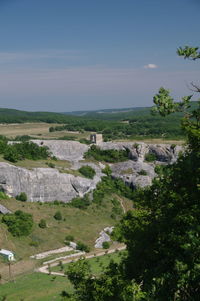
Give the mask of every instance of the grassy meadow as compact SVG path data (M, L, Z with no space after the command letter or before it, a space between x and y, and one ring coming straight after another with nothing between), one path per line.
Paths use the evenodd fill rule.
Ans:
M62 204L56 205L52 203L37 203L23 202L13 199L1 200L1 204L5 206L13 212L20 210L33 214L34 225L32 233L26 237L14 237L9 233L5 224L1 223L0 226L0 245L3 245L5 249L12 250L16 255L17 262L12 265L13 275L18 275L33 271L36 267L40 265L42 261L30 259L30 256L38 253L65 246L64 242L67 235L73 235L76 241L81 241L89 246L93 251L95 241L103 228L115 225L117 221L111 217L112 210L113 206L110 200L112 197L105 197L105 199L100 207L95 204L90 205L86 210L70 207L68 205ZM1 260L0 263L0 273L2 276L2 281L7 281L9 277L7 264ZM38 224L42 218L47 222L47 228L41 229ZM53 217L58 210L62 213L62 219L60 222ZM123 199L123 203L126 208L131 208L131 201ZM43 261L49 260L47 258Z
M0 286L0 298L6 295L6 301L21 301L19 300L28 301L49 301L53 300L58 301L65 300L61 297L61 293L63 290L69 293L73 292L73 288L70 282L67 277L56 276L52 275L48 275L36 272L21 276L16 279L12 278L14 279L10 282ZM115 262L120 262L121 258L125 252L123 251L89 259L87 261L90 267L92 274L97 276L101 274L103 270L107 267L111 259ZM67 271L68 264L64 265L62 271L59 266L52 268L52 271L60 271L64 272Z
M49 132L49 128L53 126L60 126L60 124L38 123L22 123L16 124L12 123L14 124L0 124L0 135L3 135L10 139L14 138L17 136L28 135L38 139L57 139L65 136L69 137L73 136L76 140L83 138L89 138L90 133L89 132L79 133L78 131L74 132L70 132L65 130L56 132Z

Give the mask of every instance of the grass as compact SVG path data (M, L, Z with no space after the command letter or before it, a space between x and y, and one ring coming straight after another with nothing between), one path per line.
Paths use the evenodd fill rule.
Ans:
M67 278L68 277L59 277L51 276L40 273L34 273L22 276L16 279L15 282L11 282L1 285L0 286L0 297L7 296L6 301L21 301L19 300L28 301L51 301L49 300L59 301L63 300L60 295L63 290L67 290L70 294L73 289L71 284Z
M87 259L87 261L91 270L91 272L92 274L97 276L101 274L106 267L108 267L110 260L112 260L117 263L119 263L121 259L121 256L126 252L122 251L121 252L117 252L101 256L94 257L90 259ZM64 264L62 270L61 267L59 265L51 268L52 271L59 272L64 271L62 272L67 272L67 271L69 264Z
M69 293L73 293L73 288L70 282L67 277L56 276L39 273L35 272L30 274L24 275L8 283L4 284L0 286L0 297L6 296L6 301L14 301L18 300L31 301L47 301L52 300L59 301L63 300L60 294L63 290L67 291ZM120 252L115 253L93 258L87 260L89 264L92 274L97 276L101 274L108 265L111 259L115 262L119 263L124 253L124 251ZM52 268L52 271L60 271L60 266ZM67 269L67 265L64 265L64 271L68 270Z
M57 126L61 126L61 124L36 123L24 123L22 124L0 124L0 135L4 135L9 138L14 138L17 136L28 135L38 139L57 139L66 136L73 136L77 139L75 140L84 139L88 139L90 135L90 133L88 132L84 132L84 133L65 131L49 132L49 128L53 126L53 127Z
M99 234L100 231L107 226L112 226L117 222L110 217L113 206L108 198L103 204L103 206L99 207L93 204L86 209L88 210L82 210L70 207L64 204L56 205L52 203L39 203L21 202L14 199L9 199L7 200L1 200L1 204L5 206L13 212L17 210L22 210L33 215L34 225L32 233L27 237L22 237L18 238L14 237L8 232L5 224L0 223L0 240L2 248L8 249L12 251L16 254L17 261L13 266L13 271L16 275L33 270L39 264L37 260L32 260L28 257L35 254L53 249L59 248L64 246L64 240L67 235L73 235L76 241L81 241L93 248L94 248L94 243ZM4 263L0 263L0 272L6 281L7 276L7 267ZM42 218L46 220L47 228L43 229L39 228L38 224ZM63 220L59 221L55 220L53 216L59 210L62 214ZM33 241L39 245L35 247L30 245Z
M121 175L132 174L134 173L134 170L131 168L129 168L120 172Z

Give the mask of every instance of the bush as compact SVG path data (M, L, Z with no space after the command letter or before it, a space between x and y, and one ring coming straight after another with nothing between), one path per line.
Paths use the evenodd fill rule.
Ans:
M21 192L20 194L16 196L16 200L22 201L23 202L27 201L28 197L27 199L27 196L25 192Z
M38 245L40 244L36 241L32 241L28 244L31 246L36 247L40 246Z
M28 236L31 232L33 225L33 220L32 215L24 212L20 210L19 210L12 214L8 214L4 216L3 215L2 222L6 224L8 228L8 231L14 236L20 237L21 236Z
M7 195L5 195L7 194L2 191L0 191L0 199L9 199L9 196Z
M5 159L12 162L16 162L20 160L28 159L32 160L47 159L50 155L50 154L47 147L43 146L44 147L39 146L36 144L32 142L28 141L24 141L20 143L15 143L10 145L6 145L6 146L3 152L4 156L4 160Z
M108 241L104 241L102 244L103 249L109 249L110 247L110 243Z
M58 220L62 220L62 215L60 211L57 211L54 216L55 219Z
M137 173L140 175L146 176L147 174L148 173L144 170L142 169Z
M152 153L147 153L145 156L145 160L148 162L152 162L156 160L156 155Z
M90 201L88 195L86 195L82 198L78 197L73 199L69 204L69 206L81 209L88 209L86 208L90 205Z
M87 178L92 179L93 179L96 173L95 171L91 166L85 165L86 166L82 166L81 169L80 167L78 171L84 176Z
M98 161L103 161L112 163L121 162L128 160L129 156L129 150L117 150L113 149L107 150L102 150L98 147L96 145L92 145L90 149L85 153L84 157L90 159L94 159Z
M65 238L66 241L72 241L73 243L74 239L74 236L72 235L67 235Z
M79 241L78 243L77 241L77 245L76 249L81 251L88 252L86 253L90 252L90 250L89 246L88 246L85 244Z
M43 229L47 227L46 222L44 219L41 219L38 225L39 227Z
M112 172L112 171L109 165L105 165L107 166L103 169L102 168L102 172L108 176L111 176Z
M55 168L55 164L51 162L48 162L46 163L48 167L53 168Z

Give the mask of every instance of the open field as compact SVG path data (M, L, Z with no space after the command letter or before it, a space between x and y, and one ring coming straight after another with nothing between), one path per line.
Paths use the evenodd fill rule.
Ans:
M73 289L67 277L59 277L51 276L40 273L35 273L24 275L18 278L14 282L10 282L0 286L0 297L6 296L6 301L21 301L19 300L28 301L48 301L52 300L55 301L59 301L63 300L59 294L64 290L70 293Z
M61 126L61 124L57 124L39 123L23 123L21 124L0 124L0 135L3 135L9 138L14 138L17 136L27 135L32 136L38 139L56 139L60 137L66 136L70 137L72 136L78 139L84 138L88 138L90 134L89 132L82 133L76 132L61 131L55 132L49 132L49 128L52 126Z
M33 203L16 201L15 199L1 200L1 204L5 206L13 212L20 210L33 214L34 224L32 233L27 237L14 237L9 233L5 224L1 223L0 226L0 244L3 248L11 250L16 254L17 261L13 266L13 274L17 275L32 271L41 264L42 261L32 260L28 257L35 254L53 249L59 248L64 246L65 237L70 234L74 236L75 241L81 241L88 245L94 250L94 243L102 229L106 227L115 225L117 221L110 217L111 216L113 205L109 200L113 197L110 196L105 199L101 207L94 204L90 205L86 210L77 209L64 204L56 205L52 203ZM8 265L0 261L0 272L4 280L8 280ZM38 225L41 219L45 219L48 227L42 230ZM61 211L63 219L60 221L55 220L54 216L57 211Z
M112 260L117 263L119 263L124 253L125 255L125 251L119 251L113 253L95 257L88 259L87 260L87 264L88 262L92 274L95 275L100 275L103 271L105 269L108 267L110 260ZM63 266L58 265L54 267L51 268L51 271L66 273L69 265L70 264L63 264Z
M24 123L22 124L0 124L0 135L3 135L11 139L16 137L17 136L28 135L38 139L56 139L64 137L71 137L76 140L83 139L89 139L89 137L91 133L89 132L85 132L81 133L79 132L61 131L49 132L49 127L61 126L61 124L36 123ZM137 138L139 139L127 139L121 140L119 139L115 141L131 141L136 142L140 141L148 143L157 144L163 143L164 144L175 144L180 145L184 143L184 141L182 140L177 140L158 138L148 138L142 139L141 136Z
M67 277L56 276L43 274L37 272L17 277L14 281L1 285L0 293L0 297L7 296L6 301L24 300L25 301L46 301L52 300L59 301L63 300L59 294L64 290L70 293L73 291L73 288ZM87 260L93 275L100 275L103 271L108 265L111 259L118 263L121 259L122 255L123 257L124 251L110 254L99 257L92 258ZM66 271L68 265L64 265L64 269L61 270L60 266L52 268L52 271Z

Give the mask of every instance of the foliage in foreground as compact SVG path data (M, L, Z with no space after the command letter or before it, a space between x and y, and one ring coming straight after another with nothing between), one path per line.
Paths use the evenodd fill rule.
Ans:
M128 212L115 231L115 236L127 245L128 255L119 265L111 262L105 273L96 278L91 274L86 261L81 261L72 265L68 272L68 276L75 288L74 299L81 301L136 301L146 300L151 301L186 301L190 300L198 301L200 293L200 246L199 242L200 230L199 224L200 208L199 204L200 194L200 102L199 107L191 113L186 113L182 123L188 139L188 148L180 157L176 163L161 169L158 178L154 180L153 185L134 194L136 210ZM162 116L181 110L186 110L190 105L191 96L185 97L181 103L175 103L167 91L162 87L154 99L158 111ZM192 60L199 58L200 53L196 49L190 51ZM179 55L185 55L186 59L190 56L188 48L180 50Z

